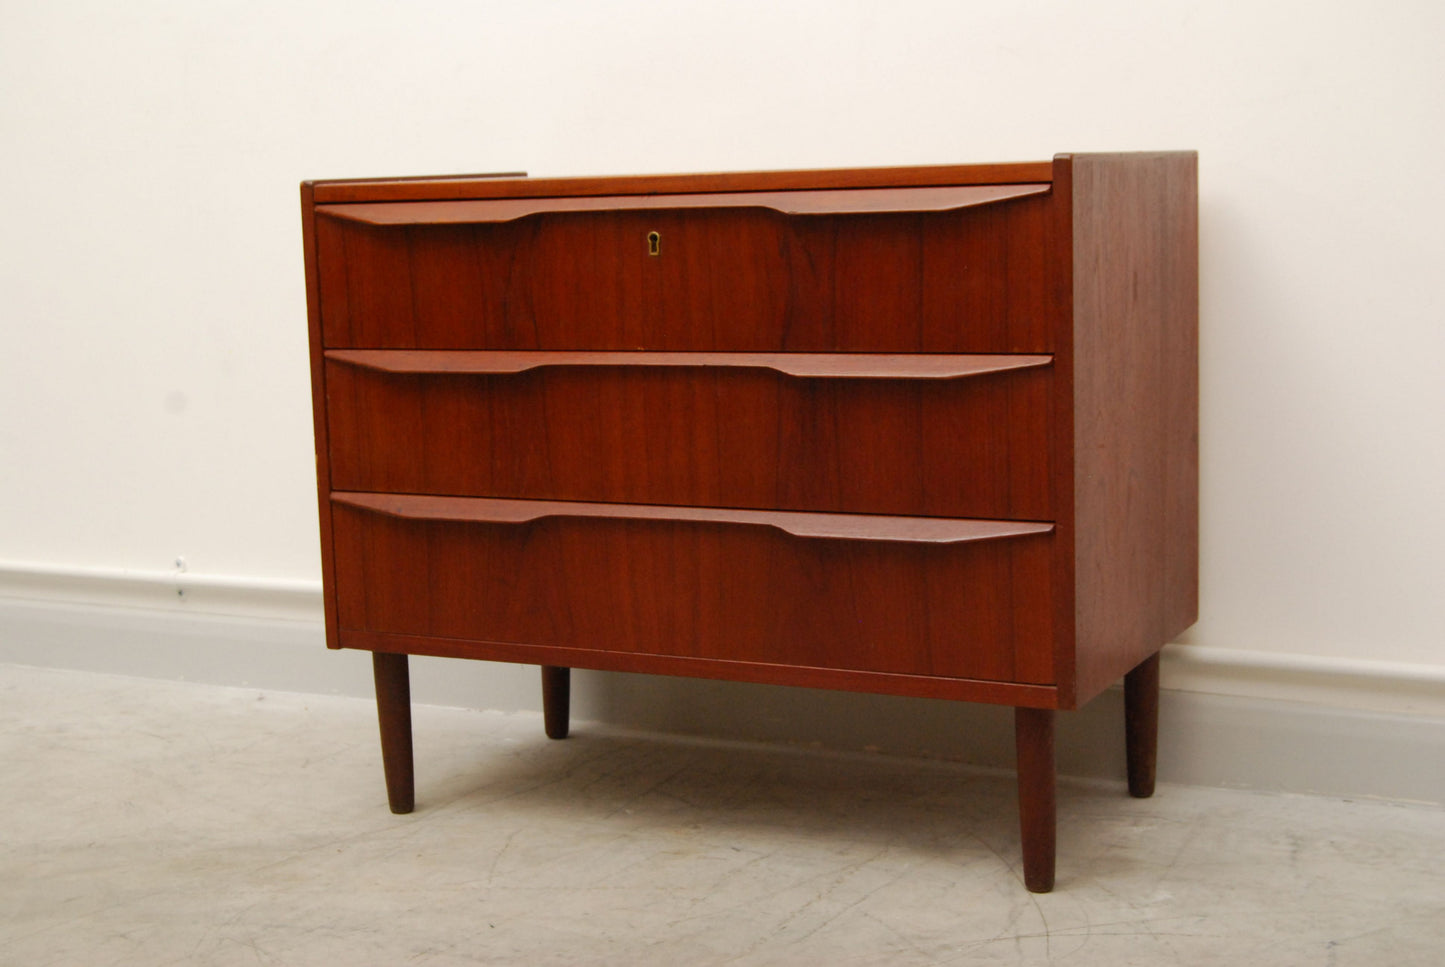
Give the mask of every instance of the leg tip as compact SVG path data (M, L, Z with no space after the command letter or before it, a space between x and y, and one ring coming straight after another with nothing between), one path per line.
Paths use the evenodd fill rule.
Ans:
M1054 874L1050 870L1047 874L1033 875L1025 873L1025 884L1028 891L1037 894L1043 894L1052 892L1054 887Z
M1151 798L1155 791L1155 785L1153 781L1143 782L1131 781L1128 788L1130 796L1134 798L1143 799Z

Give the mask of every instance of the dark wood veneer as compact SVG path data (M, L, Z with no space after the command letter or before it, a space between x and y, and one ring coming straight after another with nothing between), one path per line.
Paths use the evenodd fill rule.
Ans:
M340 490L555 499L1032 520L1053 520L1049 488L1050 372L1033 357L1004 357L1011 370L968 374L968 378L933 378L931 365L922 379L793 378L770 369L726 366L568 366L579 354L555 354L558 364L520 374L381 373L328 362L332 487ZM790 354L797 364L769 357L766 365L842 372L879 368L838 358ZM618 453L645 454L646 459L611 460ZM954 357L958 371L971 368L970 357ZM896 377L913 366L889 363Z
M531 521L456 520L466 511L410 518L378 513L340 497L333 506L341 629L632 652L1041 684L1053 683L1048 654L1031 645L1051 637L1048 595L1049 539L1046 532L940 544L930 532L911 534L879 530L888 519L862 518L875 532L831 540L832 515L790 515L821 518L820 531L801 538L785 531L776 517L740 523L741 512L693 511L693 517L641 517L650 508L628 507L629 517L549 516Z
M341 647L373 652L494 661L623 672L655 674L984 703L1030 708L1056 708L1059 690L1054 686L925 675L881 672L788 664L598 650L592 648L344 630L338 635Z
M412 806L406 655L423 654L541 664L547 735L565 736L571 666L996 702L1015 706L1025 884L1037 892L1054 884L1054 711L1075 708L1125 677L1130 792L1153 791L1160 647L1194 621L1197 609L1197 188L1193 153L1057 156L1052 163L618 178L459 177L306 183L302 191L328 645L373 651L390 803L399 812Z
M1056 335L1055 321L1069 294L1051 253L1056 243L1051 193L952 212L792 216L754 208L709 207L696 210L557 212L496 224L410 224L379 226L319 216L315 218L322 327L326 348L375 349L869 353L1051 353ZM660 255L648 255L648 235L660 237Z

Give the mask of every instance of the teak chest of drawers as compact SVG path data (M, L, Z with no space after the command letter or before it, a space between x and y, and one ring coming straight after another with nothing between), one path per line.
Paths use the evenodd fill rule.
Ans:
M1039 892L1054 881L1054 710L1075 709L1123 676L1131 792L1153 790L1159 649L1195 621L1197 605L1197 161L1192 153L1057 156L1051 163L549 180L518 176L307 182L302 191L328 646L373 651L388 791L394 811L413 806L407 654L540 664L549 736L565 736L570 667L671 674L988 702L1015 706L1025 882Z

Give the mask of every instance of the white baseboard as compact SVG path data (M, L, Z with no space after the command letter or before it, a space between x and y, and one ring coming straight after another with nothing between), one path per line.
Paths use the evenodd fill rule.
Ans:
M1164 650L1161 677L1163 687L1179 691L1293 702L1391 714L1445 718L1445 666L1438 666L1259 652L1194 645L1176 645Z
M1165 782L1435 803L1445 802L1445 672L1431 667L1315 659L1190 646L1166 648L1161 702L1160 779ZM319 586L304 582L263 584L179 575L27 568L0 563L0 662L255 688L371 697L370 664L365 654L324 648ZM573 719L655 731L943 758L999 768L1012 767L1012 719L1009 709L952 702L578 670L574 677ZM412 661L413 699L420 703L540 712L539 673L530 666L417 658ZM1117 688L1059 721L1059 770L1068 776L1122 778L1122 698Z
M0 599L11 598L25 600L138 609L182 615L228 615L249 618L320 622L322 612L321 585L319 581L242 578L191 573L181 566L169 571L51 565L0 560Z

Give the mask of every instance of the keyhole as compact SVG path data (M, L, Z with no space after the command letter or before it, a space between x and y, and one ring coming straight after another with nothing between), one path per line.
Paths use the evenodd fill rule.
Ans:
M660 256L660 234L656 231L652 231L647 234L648 252L650 256Z

